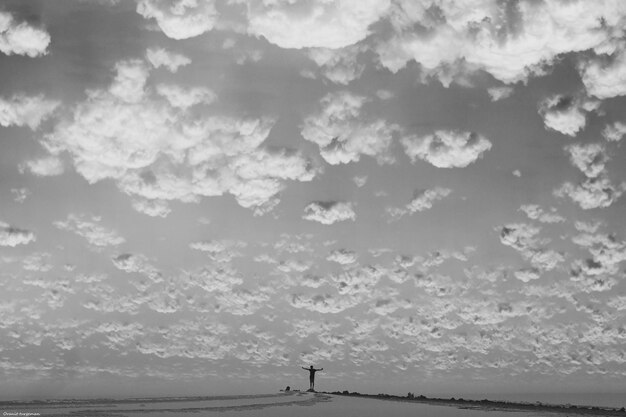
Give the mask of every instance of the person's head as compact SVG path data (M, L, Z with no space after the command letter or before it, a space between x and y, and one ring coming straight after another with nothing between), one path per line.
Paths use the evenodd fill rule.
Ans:
M313 369L313 365L312 366L311 364L310 369Z

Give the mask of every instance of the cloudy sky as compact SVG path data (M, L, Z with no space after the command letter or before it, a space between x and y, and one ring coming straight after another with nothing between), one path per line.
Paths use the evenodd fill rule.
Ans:
M272 392L287 385L307 387L303 365L325 367L318 388L380 392L608 391L625 388L626 372L626 207L626 138L626 2L570 0L348 0L340 1L242 0L32 1L4 0L0 9L0 340L1 391L7 396L143 395Z

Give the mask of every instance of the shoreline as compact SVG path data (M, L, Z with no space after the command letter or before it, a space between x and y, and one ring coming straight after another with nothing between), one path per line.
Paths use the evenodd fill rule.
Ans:
M386 394L363 394L358 392L340 391L329 392L323 391L308 391L292 390L292 391L267 394L248 394L227 396L159 397L150 398L142 397L119 399L104 398L84 399L54 399L23 401L0 401L0 407L19 411L37 408L58 411L62 409L75 410L80 416L80 411L86 411L94 415L107 415L109 407L121 406L126 409L116 410L132 413L151 412L202 411L252 410L270 407L294 405L312 405L318 402L332 401L332 397L366 398L384 401L453 407L462 410L472 410L488 412L511 412L515 411L531 413L559 413L568 415L615 416L626 417L625 407L590 406L567 404L531 403L482 399L477 400L458 398L442 398L410 395L402 396ZM314 394L306 400L301 399L308 394ZM238 400L238 404L221 403ZM274 401L267 402L268 398Z
M480 400L475 400L452 397L448 399L444 398L432 398L421 395L413 397L403 396L405 397L387 394L363 394L356 392L343 391L343 392L336 391L334 392L323 392L321 393L342 396L368 398L389 401L393 401L434 405L451 406L462 409L470 409L490 411L526 411L564 413L583 415L614 416L626 416L626 411L625 407L618 408L614 407L589 406L568 404L549 404L540 402L532 403L490 400L486 399Z

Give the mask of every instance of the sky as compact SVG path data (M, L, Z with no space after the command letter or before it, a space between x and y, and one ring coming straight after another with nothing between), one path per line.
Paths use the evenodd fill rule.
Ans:
M286 386L307 388L307 374L300 366L318 366L317 389L440 395L468 392L623 392L626 388L626 196L626 112L626 2L619 0L419 0L206 0L68 1L5 0L0 7L0 365L3 397L151 396L273 392Z

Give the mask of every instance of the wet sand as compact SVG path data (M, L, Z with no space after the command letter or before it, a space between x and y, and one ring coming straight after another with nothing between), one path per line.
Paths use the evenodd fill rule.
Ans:
M121 400L98 399L92 400L55 400L22 402L14 401L0 402L0 411L3 417L52 416L56 417L65 416L81 417L85 416L112 417L132 416L137 417L169 417L197 415L213 415L246 417L251 416L286 416L312 417L321 415L330 417L411 416L468 417L532 416L567 415L622 416L626 417L626 413L616 409L582 408L515 403L417 398L409 399L404 397L364 395L358 394L347 395L335 393L314 393L293 391L288 393L261 395L209 397L141 398Z
M482 400L468 400L460 398L451 398L447 399L441 398L430 398L421 396L413 398L403 397L381 394L375 395L371 395L356 393L342 393L336 392L332 395L348 396L350 397L376 399L387 401L395 401L411 403L425 404L437 406L449 406L469 410L492 411L538 413L544 413L566 415L612 416L621 416L626 417L626 410L623 408L592 406L585 406L569 404L563 405L558 404L534 403Z

